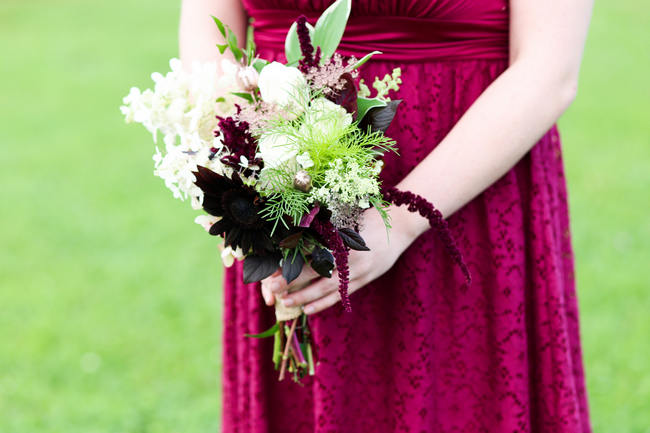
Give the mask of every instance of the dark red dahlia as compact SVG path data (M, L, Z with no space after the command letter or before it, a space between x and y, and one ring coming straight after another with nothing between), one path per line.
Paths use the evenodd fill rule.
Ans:
M214 216L221 217L219 221L212 225L209 231L210 235L219 235L224 237L226 246L239 247L245 254L252 251L257 254L274 251L271 239L271 228L268 222L261 217L260 213L264 207L264 203L255 189L244 184L236 171L230 178L218 174L202 166L198 166L198 170L192 173L196 176L195 184L204 192L203 207L206 212Z

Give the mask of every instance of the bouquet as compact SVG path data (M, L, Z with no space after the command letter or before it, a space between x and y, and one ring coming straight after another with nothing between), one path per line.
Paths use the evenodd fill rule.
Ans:
M143 124L155 137L162 133L165 152L156 147L154 174L162 178L175 197L190 200L193 207L207 212L195 219L212 235L224 238L222 257L226 266L243 259L243 280L247 283L259 282L279 270L288 283L298 277L304 266L310 266L321 276L329 279L336 268L342 305L347 312L352 308L347 292L349 272L347 262L349 250L368 250L359 228L362 213L374 206L390 230L389 204L404 205L428 219L448 251L469 279L468 271L441 214L428 201L412 193L382 187L379 177L386 152L397 152L397 144L385 134L401 101L392 100L389 93L399 91L401 71L399 67L384 77L375 79L371 89L359 78L359 69L378 52L373 52L360 59L344 57L336 52L350 14L350 0L338 0L311 26L303 15L289 28L285 44L286 64L258 58L250 28L245 49L240 48L235 34L217 18L213 19L225 42L217 47L222 54L229 50L234 60L192 65L191 70L185 70L177 58L170 61L171 73L152 75L156 88L142 92L133 87L121 108L127 120ZM273 360L281 381L289 371L297 381L307 374L313 375L315 360L307 317L299 307L285 307L279 301L275 303L277 323L267 331L249 337L274 337Z

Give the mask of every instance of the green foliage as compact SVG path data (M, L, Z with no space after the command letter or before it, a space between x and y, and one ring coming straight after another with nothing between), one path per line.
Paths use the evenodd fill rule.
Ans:
M260 333L256 334L245 334L246 337L251 338L261 339L273 336L278 331L279 327L279 323L277 321L275 324L268 329Z
M285 227L289 228L289 224L286 220L287 216L294 224L298 224L303 215L309 212L311 202L308 194L293 187L293 177L297 169L287 164L285 164L277 168L267 168L263 171L257 188L261 196L266 198L266 205L261 215L266 219L274 222L273 231L276 229L278 224L282 223Z
M217 44L217 47L222 55L227 49L231 49L230 50L237 61L241 61L244 56L244 54L239 47L237 38L234 32L230 28L225 25L216 17L212 16L213 20L215 23L220 33L224 38L227 44Z
M293 63L298 61L301 57L301 52L298 35L297 34L297 22L294 22L291 26L289 30L285 39L285 56L287 60L287 63Z
M383 221L389 235L390 228L392 227L391 224L390 214L388 212L388 208L390 205L390 203L382 199L376 198L378 197L370 196L369 200L373 207L377 210Z
M254 37L252 24L249 23L246 32L246 43L244 51L240 48L236 34L226 25L221 20L214 16L212 18L216 25L219 32L224 39L225 43L216 45L220 54L224 54L228 49L232 53L236 61L247 65L251 65L255 62L256 48L254 41Z
M277 119L271 122L265 130L265 134L285 136L298 144L298 154L308 152L314 163L313 167L307 169L316 185L331 163L338 159L348 158L356 160L362 166L369 166L378 156L388 152L397 152L395 141L380 132L361 131L358 127L356 122L337 130L332 130L325 133L319 128L301 128L303 118L299 117L291 122L284 119ZM329 115L320 118L326 121Z
M252 94L243 92L232 92L230 93L234 95L244 99L249 103L252 104L255 102Z
M386 101L376 98L357 97L357 108L358 112L357 116L357 120L360 121L363 119L370 109L377 107L387 106Z
M254 29L251 21L247 27L246 42L246 50L245 52L247 60L247 64L250 65L253 61L256 51L256 46L254 40Z
M337 0L325 10L318 20L314 28L313 42L314 46L321 48L322 57L321 61L324 62L330 58L336 50L342 38L351 10L351 0Z
M390 91L398 92L401 84L402 84L401 75L401 68L394 68L391 74L385 74L384 78L375 77L373 84L373 88L377 91L375 98L369 100L391 101L388 95ZM366 98L370 96L370 92L366 84L361 79L360 86L359 96Z
M382 53L381 51L373 51L362 58L354 65L352 69L357 69L359 68L363 65L375 55L379 54L383 54Z

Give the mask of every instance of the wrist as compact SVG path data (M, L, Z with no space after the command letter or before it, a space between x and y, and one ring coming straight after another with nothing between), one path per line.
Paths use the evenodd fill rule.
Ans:
M429 221L418 213L409 211L406 206L400 206L392 205L388 208L391 224L391 237L397 238L396 240L405 245L404 249L417 239L419 236L430 228Z

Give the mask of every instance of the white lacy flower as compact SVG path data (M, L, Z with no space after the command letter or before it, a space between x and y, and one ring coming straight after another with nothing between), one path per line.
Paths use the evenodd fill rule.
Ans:
M212 225L221 219L222 218L210 215L200 215L195 218L194 222L200 225L204 228L206 232L210 232L209 231Z
M277 167L286 162L294 159L298 152L297 144L293 137L280 134L263 134L258 141L258 149L264 163L265 167L273 168Z
M309 91L308 84L303 74L296 67L289 67L277 62L272 62L263 68L259 76L258 83L262 100L268 103L273 103L298 114L307 103L309 96Z
M325 98L321 97L312 101L305 115L301 129L303 133L310 133L314 136L322 137L327 140L331 140L338 136L345 129L352 123L353 119L351 114L347 112L344 108Z
M342 159L338 159L329 164L329 168L325 172L324 185L311 191L311 195L314 200L327 204L335 204L337 202L356 205L364 209L370 206L369 198L375 196L379 195L380 191L376 175L370 172L364 167L360 166L357 161L348 158L344 162Z
M142 91L134 87L123 100L124 105L120 108L127 122L139 122L152 133L155 143L160 133L163 137L164 151L157 147L153 157L155 166L154 174L162 178L176 198L185 199L190 196L193 208L201 208L203 192L193 184L195 179L192 172L197 170L197 165L205 166L216 172L222 173L225 169L219 160L219 154L223 147L222 143L214 138L213 133L218 124L217 115L226 116L234 111L234 97L229 92L240 90L237 77L240 67L233 62L224 59L218 66L217 62L201 63L193 63L191 72L185 71L179 59L173 59L169 62L171 71L164 75L157 73L152 74L155 88ZM210 159L211 147L215 147L219 151L216 156Z
M314 163L310 156L308 152L304 152L296 157L296 162L304 169L306 169L314 166Z
M231 267L234 263L235 259L240 260L244 257L243 251L238 247L234 251L231 246L227 246L223 248L221 253L221 257L225 267Z

